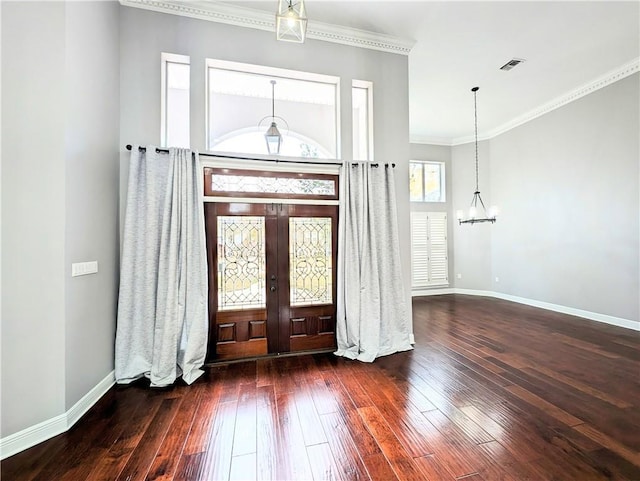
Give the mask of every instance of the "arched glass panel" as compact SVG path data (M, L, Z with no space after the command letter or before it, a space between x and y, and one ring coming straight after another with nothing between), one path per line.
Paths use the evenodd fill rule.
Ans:
M266 129L260 129L257 127L251 127L232 132L226 135L210 147L212 151L240 153L266 154L266 143L264 135ZM282 138L282 142L280 150L280 155L286 156L310 158L333 158L330 152L315 141L301 134L291 131L281 131Z
M264 135L273 120L284 140L279 153L285 156L327 158L338 158L338 91L339 81L337 77L218 60L208 59L207 80L208 105L207 114L207 149L213 151L233 152L239 154L269 154Z

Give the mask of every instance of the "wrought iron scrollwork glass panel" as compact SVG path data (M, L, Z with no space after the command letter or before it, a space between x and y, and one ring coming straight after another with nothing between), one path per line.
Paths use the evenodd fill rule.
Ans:
M265 217L253 216L218 216L217 220L218 244L218 310L229 310L265 308L266 304L265 275Z
M321 195L325 195L332 196L336 194L336 183L332 180L305 178L277 177L260 176L212 174L210 178L211 180L211 190L215 192L269 193L270 194L292 194L316 196Z
M295 306L325 304L332 304L332 231L331 218L309 217L290 217L289 222L290 292L290 305Z

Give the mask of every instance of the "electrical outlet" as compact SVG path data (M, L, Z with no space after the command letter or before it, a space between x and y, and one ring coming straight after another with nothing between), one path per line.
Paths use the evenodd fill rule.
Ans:
M457 275L456 273L456 278L458 279L462 279L462 274L458 273Z
M495 277L495 282L498 283L499 283L499 277Z

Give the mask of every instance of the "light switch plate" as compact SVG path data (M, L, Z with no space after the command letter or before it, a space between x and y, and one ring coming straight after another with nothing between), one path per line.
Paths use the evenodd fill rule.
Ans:
M72 266L72 274L71 272L72 277L75 277L84 275L93 274L98 272L98 261L88 261L90 262L73 263Z

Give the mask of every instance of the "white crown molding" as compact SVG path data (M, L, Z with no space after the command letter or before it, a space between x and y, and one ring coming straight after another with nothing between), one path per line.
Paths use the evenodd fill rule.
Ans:
M403 39L383 34L370 32L362 30L312 21L310 19L307 30L307 37L313 39L336 43L408 56L415 43L413 40Z
M470 143L475 141L475 137L473 135L469 136L455 138L441 137L415 137L410 140L410 143L418 144L422 144L442 146L448 146L450 147L463 144ZM481 142L486 140L490 140L492 137L487 134L478 134L478 141Z
M121 5L194 18L243 27L275 32L275 11L272 15L263 11L225 4L210 0L209 1L197 0L187 2L176 0L120 0ZM352 28L318 22L309 19L306 36L308 39L319 40L408 56L415 43L414 41Z
M113 370L107 376L94 387L67 411L64 413L8 436L0 439L0 459L4 459L69 430L115 383L115 375Z
M495 137L570 103L640 71L640 58L637 58L632 61L621 66L596 79L550 101L537 108L530 111L490 131L479 134L479 141L489 140ZM410 140L411 143L447 146L455 146L469 143L474 141L474 135L454 138L430 137L417 137Z
M492 130L479 135L479 140L488 140L553 111L594 92L636 73L640 71L640 57L629 62L599 77L524 114ZM455 146L475 141L473 136L467 136L451 139L450 145Z
M547 103L518 117L487 133L487 138L493 138L514 128L544 115L565 105L581 98L640 71L640 57L613 70L563 95L558 97Z
M411 137L410 143L415 144L421 144L441 146L452 146L452 139L449 137L438 137L422 136L417 137Z
M472 135L467 136L451 139L451 146L461 145L474 142L476 138ZM480 142L492 139L494 136L490 133L478 133L478 141Z

